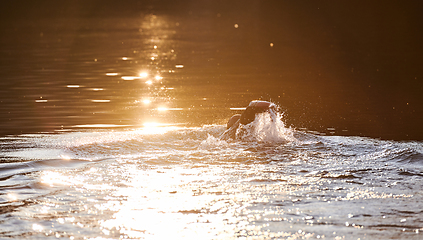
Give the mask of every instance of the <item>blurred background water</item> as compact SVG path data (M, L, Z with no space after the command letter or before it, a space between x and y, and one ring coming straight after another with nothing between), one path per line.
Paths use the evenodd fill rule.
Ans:
M3 3L0 27L0 236L4 238L40 238L101 239L148 238L229 239L250 237L256 239L302 239L306 238L353 239L420 238L422 209L421 202L423 118L422 27L422 4L416 1L402 2L390 1L378 2L356 1L350 3L326 1L152 1L16 1ZM279 106L280 122L260 119L253 123L257 130L251 138L220 142L218 137L224 130L227 119L254 99L270 100Z

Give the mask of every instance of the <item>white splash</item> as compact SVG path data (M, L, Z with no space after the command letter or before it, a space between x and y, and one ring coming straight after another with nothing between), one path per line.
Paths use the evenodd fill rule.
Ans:
M208 134L208 136L206 140L202 141L198 149L209 150L217 148L222 149L222 148L226 148L230 145L225 141Z
M294 141L296 140L293 135L293 130L290 128L286 128L282 120L282 114L269 111L269 112L258 114L253 122L249 124L245 125L241 125L237 130L236 136L238 140L239 139L246 141L252 141L273 143L288 142Z

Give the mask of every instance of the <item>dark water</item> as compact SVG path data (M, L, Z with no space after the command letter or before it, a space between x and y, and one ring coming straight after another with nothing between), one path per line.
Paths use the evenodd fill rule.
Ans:
M230 239L250 237L254 239L352 239L421 238L423 138L422 55L423 25L420 2L342 3L315 1L297 3L288 1L68 1L15 1L3 4L0 26L0 150L0 236L4 238L21 238L120 239L124 238L147 239L181 238L196 239ZM253 123L250 137L226 142L218 139L228 118L255 98L271 101L279 106L280 120L272 121L264 117Z
M421 125L423 104L421 93L423 87L421 66L423 62L420 3L387 3L383 4L359 2L353 4L312 1L303 3L244 1L219 2L199 1L127 1L121 4L110 1L79 1L57 4L53 1L30 2L17 1L4 5L5 12L1 17L0 60L2 74L1 78L0 121L2 134L47 131L84 124L138 124L152 115L158 118L164 117L167 122L199 125L209 123L222 123L232 114L228 108L244 106L252 99L272 100L282 106L289 126L328 133L334 128L336 135L357 135L388 139L405 139L422 140L423 132ZM164 114L149 111L161 105L182 110ZM138 76L141 71L148 71L149 78L130 81L123 80L122 76ZM149 86L144 83L157 74L164 78ZM146 106L139 100L151 97L153 104ZM182 69L176 68L177 63L183 65ZM106 76L114 72L117 76Z

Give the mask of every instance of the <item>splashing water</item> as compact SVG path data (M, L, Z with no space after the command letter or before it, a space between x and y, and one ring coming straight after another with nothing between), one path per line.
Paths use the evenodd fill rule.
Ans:
M255 119L252 123L245 125L241 125L237 131L236 135L237 139L240 139L246 141L254 141L268 143L279 143L295 141L293 134L293 129L289 128L286 128L284 123L282 120L283 114L270 110L268 112L257 114Z
M215 137L212 135L208 134L208 136L206 140L202 141L199 147L199 149L207 150L216 149L216 148L219 149L226 148L230 145L225 141Z

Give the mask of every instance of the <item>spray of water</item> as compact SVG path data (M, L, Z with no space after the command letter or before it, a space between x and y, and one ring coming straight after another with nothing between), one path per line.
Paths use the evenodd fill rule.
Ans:
M235 141L253 142L270 143L283 143L296 141L296 138L294 136L294 130L290 128L287 128L282 120L283 114L272 108L267 111L263 113L256 114L255 120L249 124L245 125L240 124L235 133ZM200 148L204 149L217 148L219 147L226 148L228 147L228 141L233 141L233 139L223 136L226 132L218 138L210 135L209 134L208 138L201 143Z
M268 112L257 114L255 120L251 123L246 125L242 125L237 129L236 138L245 141L253 141L271 143L277 143L294 141L293 130L290 128L286 128L284 123L282 120L282 114L274 111L270 109Z
M226 148L230 145L225 141L208 134L208 136L206 140L202 141L199 147L199 149L206 150L219 149Z

